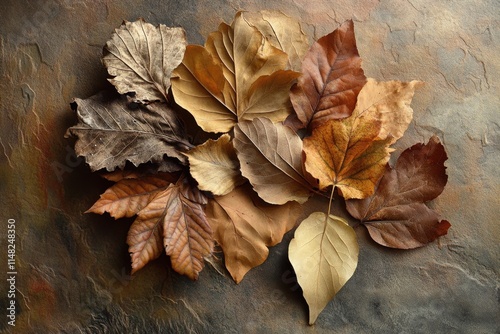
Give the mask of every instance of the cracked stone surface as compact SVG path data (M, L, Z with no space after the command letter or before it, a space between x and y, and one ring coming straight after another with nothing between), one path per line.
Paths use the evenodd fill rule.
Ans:
M1 62L0 129L0 200L2 212L0 272L4 275L7 267L6 227L8 218L16 219L17 312L15 328L6 324L7 285L0 284L0 331L23 333L154 333L158 332L235 333L289 332L294 333L497 333L500 326L500 179L498 167L500 163L500 7L497 0L432 1L428 0L342 0L244 1L238 0L202 1L6 0L1 3L0 48ZM317 38L335 29L345 19L354 18L358 45L366 75L381 80L421 80L427 82L413 98L414 120L404 138L397 144L398 151L437 134L448 152L448 186L431 205L453 224L447 236L426 247L410 251L389 250L372 243L363 227L357 228L361 255L355 275L325 309L314 326L307 326L307 307L286 256L291 233L286 235L283 243L271 249L269 260L251 271L238 286L208 265L195 283L172 272L164 255L131 277L125 238L131 220L115 221L105 216L83 215L107 185L72 154L73 142L63 139L66 128L76 123L76 117L68 106L73 97L85 98L108 86L106 72L100 61L102 47L122 21L143 17L151 23L185 27L189 43L203 44L205 35L216 29L221 20L229 22L238 10L276 9L301 19L310 36ZM323 207L324 201L312 205Z

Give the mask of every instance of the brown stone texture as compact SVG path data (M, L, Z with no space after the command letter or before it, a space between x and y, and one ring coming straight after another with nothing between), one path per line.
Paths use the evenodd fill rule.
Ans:
M20 333L227 333L497 333L500 326L500 122L500 6L498 0L433 1L429 0L291 0L222 0L218 1L128 0L3 0L0 4L0 205L0 331ZM221 20L229 22L239 10L275 9L301 19L311 38L318 38L336 28L344 19L354 19L359 51L367 76L382 80L423 80L426 84L414 95L414 120L404 138L398 142L396 152L438 134L448 153L448 185L431 206L453 225L446 236L424 248L408 251L391 250L374 244L362 226L356 228L360 245L359 265L353 277L318 318L314 327L307 324L307 308L286 255L292 233L288 233L281 244L272 248L267 262L249 272L238 286L208 265L195 283L173 272L165 255L131 277L126 234L131 221L83 213L109 185L73 156L73 141L63 138L66 128L76 123L76 116L69 106L73 97L86 98L110 86L101 59L103 45L122 21L142 17L150 23L185 27L189 43L202 44L206 35L216 29ZM16 219L16 327L7 325L7 219ZM310 205L315 207L326 208L326 201L318 201ZM336 212L346 215L337 200Z

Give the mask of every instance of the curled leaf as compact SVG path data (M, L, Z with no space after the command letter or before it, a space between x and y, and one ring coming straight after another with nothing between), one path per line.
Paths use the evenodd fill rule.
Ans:
M296 202L291 202L278 206L265 203L247 186L241 186L224 196L216 196L207 204L206 212L209 222L214 232L214 238L223 248L226 267L237 284L249 270L263 263L266 259L269 252L268 247L273 246L281 242L283 235L294 227L297 218L300 213L300 207Z
M185 137L183 125L173 110L163 103L156 103L144 106L131 107L124 97L117 98L113 95L102 92L87 99L75 99L73 106L77 113L79 121L78 125L68 128L66 136L78 136L75 146L76 154L84 157L90 168L94 171L104 168L109 171L119 168L123 169L127 160L137 166L142 163L151 162L164 165L163 171L178 171L177 165L164 160L164 155L177 159L178 163L186 163L186 157L179 152L188 149L192 146Z
M229 134L225 134L215 141L210 139L205 143L194 148L186 153L189 160L191 175L196 179L200 190L209 191L216 195L224 195L230 192L237 186L245 182L245 179L241 176L239 163Z
M292 200L303 203L311 196L311 187L304 174L302 160L302 140L293 130L280 123L275 124L267 118L257 118L252 121L246 121L238 123L234 130L235 137L233 141L240 161L242 174L248 179L259 196L267 202L273 204L283 204Z
M447 158L446 152L437 137L432 137L426 145L417 144L406 150L401 154L394 169L388 166L373 195L361 200L350 200L346 202L349 213L354 217L360 220L367 228L371 236L377 243L389 247L405 249L420 247L447 233L450 223L445 220L441 220L436 212L427 207L424 203L437 197L442 192L447 181L446 168L444 164Z
M357 266L359 250L355 232L344 219L332 215L328 216L321 212L314 212L299 225L289 246L289 258L296 274L298 282L303 291L303 295L309 306L309 323L313 324L320 313L328 303L352 276Z
M163 25L156 27L140 19L134 22L125 22L115 32L104 48L103 62L109 72L114 78L109 80L116 88L120 94L135 93L135 99L140 102L167 101L171 73L182 61L185 49L187 44L184 29L180 28L170 28Z

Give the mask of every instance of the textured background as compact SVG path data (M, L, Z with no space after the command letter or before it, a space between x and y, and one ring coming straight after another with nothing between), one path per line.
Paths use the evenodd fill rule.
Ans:
M6 272L6 227L8 217L17 220L17 292L18 312L15 330L20 333L73 332L224 332L363 333L372 332L395 333L500 333L500 226L498 219L500 212L500 125L499 121L500 65L500 5L498 0L433 1L429 0L377 0L209 1L137 1L2 0L0 5L1 105L0 153L1 253L0 272ZM367 76L379 79L422 80L427 83L414 97L415 117L408 132L398 145L399 151L436 133L443 142L450 158L447 162L449 181L445 191L432 205L453 224L448 235L427 247L411 251L387 250L370 241L363 227L357 229L361 251L357 272L320 316L315 326L307 326L307 306L296 283L286 254L291 233L285 237L285 242L271 250L270 258L265 264L251 271L238 286L209 267L205 269L195 283L170 271L167 257L162 257L131 278L125 237L130 221L82 214L108 185L72 155L72 142L63 138L66 127L76 124L76 117L67 104L75 97L85 98L108 86L106 73L100 62L101 48L123 19L132 20L142 16L149 22L185 27L190 43L202 44L205 36L216 28L221 19L230 22L238 9L276 9L302 19L308 32L317 38L333 30L345 19L354 18L359 50ZM6 330L7 290L4 277L0 276L0 330Z

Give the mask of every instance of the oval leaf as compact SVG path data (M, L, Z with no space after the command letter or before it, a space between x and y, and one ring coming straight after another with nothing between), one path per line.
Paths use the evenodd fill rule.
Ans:
M155 27L141 19L134 22L124 22L120 28L116 30L104 48L103 62L107 69L109 74L115 77L109 80L116 88L120 94L134 92L136 100L141 102L168 101L168 90L170 86L170 77L173 70L181 63L187 43L184 30L180 28L170 28L163 25Z
M311 196L311 187L304 175L302 161L302 142L299 136L290 128L280 123L275 124L267 118L257 118L252 121L246 121L238 123L234 130L234 145L240 162L242 174L249 180L255 190L264 201L273 204L283 204L292 200L303 203Z
M313 324L320 313L328 303L352 276L357 266L359 250L355 232L344 219L331 215L327 217L323 212L314 212L300 224L289 246L289 258L296 274L298 282L302 289L304 297L309 305L309 323Z

